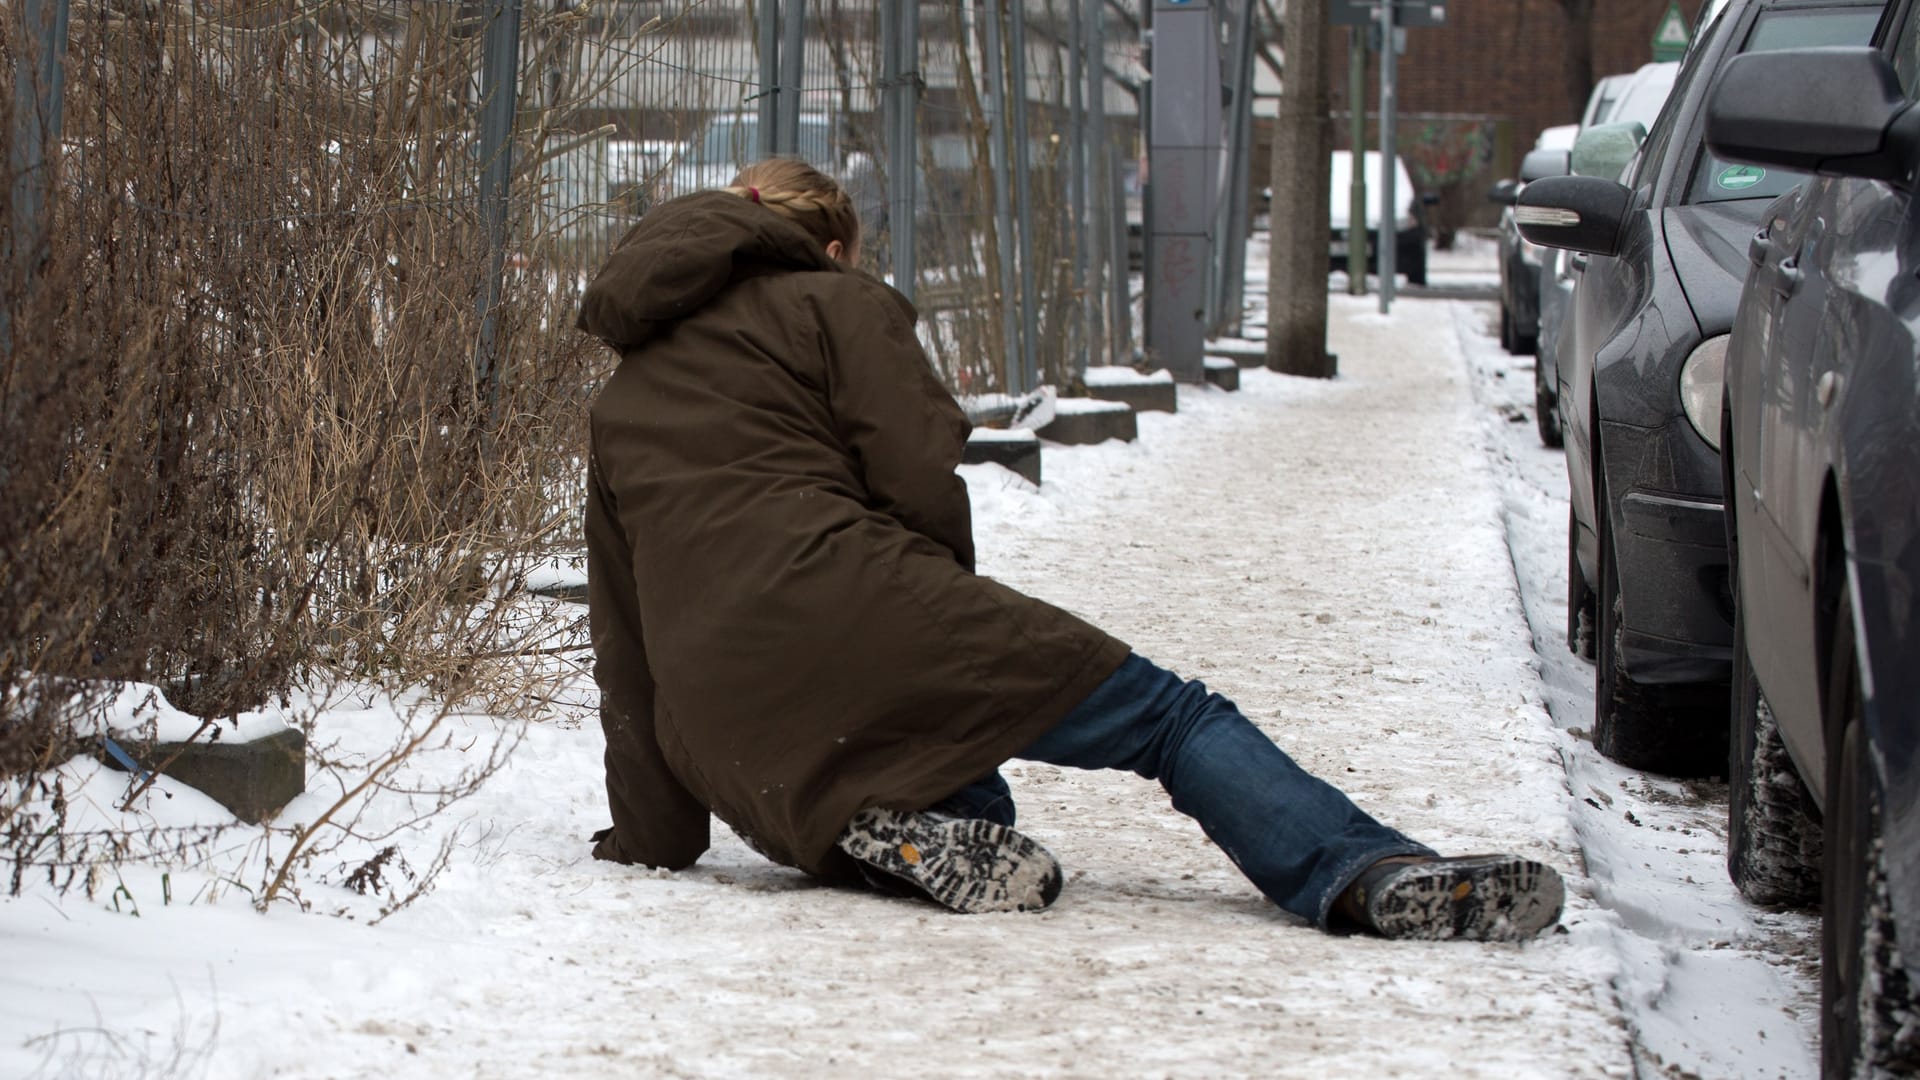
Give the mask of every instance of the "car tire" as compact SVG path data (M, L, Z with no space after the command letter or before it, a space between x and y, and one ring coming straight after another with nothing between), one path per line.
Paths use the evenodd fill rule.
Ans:
M1427 264L1427 250L1425 244L1421 244L1412 250L1398 253L1405 264L1397 267L1397 271L1405 274L1410 285L1424 286L1428 283Z
M1570 508L1568 518L1568 591L1567 644L1570 651L1580 658L1592 662L1595 658L1596 622L1595 595L1583 572L1578 559L1578 522Z
M1637 683L1627 675L1620 650L1623 609L1618 579L1609 502L1603 476L1596 484L1597 523L1600 541L1599 580L1595 600L1597 613L1594 742L1602 755L1627 767L1674 776L1703 776L1718 774L1727 760L1727 700L1724 686L1683 684L1663 685Z
M1901 1020L1920 1004L1902 965L1890 910L1881 837L1881 799L1870 756L1852 630L1850 598L1844 591L1835 620L1827 718L1829 728L1822 977L1822 1076L1827 1078L1912 1076L1920 1071L1920 1037L1909 1031L1903 1039Z
M1731 721L1729 737L1729 813L1727 855L1728 874L1742 896L1757 904L1806 906L1820 899L1823 829L1820 814L1788 755L1778 727L1753 670L1746 648L1746 620L1735 602Z
M1516 352L1514 336L1514 322L1509 308L1503 301L1500 311L1500 343L1503 349L1511 354Z
M1558 404L1556 391L1546 385L1540 363L1535 362L1533 379L1534 383L1536 428L1543 445L1549 448L1561 448L1564 444L1564 436L1558 412Z

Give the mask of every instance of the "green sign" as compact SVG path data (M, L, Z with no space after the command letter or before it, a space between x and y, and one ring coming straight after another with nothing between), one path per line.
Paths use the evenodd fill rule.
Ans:
M1652 57L1657 62L1677 61L1683 57L1690 38L1683 15L1677 0L1670 0L1669 7L1658 24L1652 38Z
M1737 191L1751 187L1759 183L1766 175L1765 170L1758 167L1743 165L1736 165L1725 169L1716 176L1716 184L1724 190Z

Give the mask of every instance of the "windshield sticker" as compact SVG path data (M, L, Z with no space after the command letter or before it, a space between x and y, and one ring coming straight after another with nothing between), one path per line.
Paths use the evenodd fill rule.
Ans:
M1720 188L1731 191L1743 190L1759 183L1766 175L1765 170L1754 166L1738 165L1726 168L1716 176L1716 183Z

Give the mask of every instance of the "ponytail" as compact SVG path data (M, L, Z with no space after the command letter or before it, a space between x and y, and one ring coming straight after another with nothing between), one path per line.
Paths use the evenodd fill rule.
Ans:
M837 240L848 250L858 248L860 225L850 197L835 180L802 161L782 158L761 160L744 168L724 191L759 204L801 225L823 246Z

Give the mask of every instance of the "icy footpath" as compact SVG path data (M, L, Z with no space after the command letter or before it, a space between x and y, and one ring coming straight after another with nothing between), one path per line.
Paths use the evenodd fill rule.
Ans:
M0 907L0 1075L543 1077L744 1076L1628 1076L1633 1066L1610 981L1618 975L1609 915L1593 906L1577 847L1560 753L1569 737L1549 721L1449 303L1403 300L1390 320L1336 297L1332 334L1342 378L1327 384L1247 370L1240 393L1182 387L1178 415L1143 414L1139 443L1048 449L1041 490L994 466L969 467L982 571L1089 617L1154 659L1233 698L1306 766L1336 782L1372 813L1447 852L1515 850L1553 862L1570 880L1565 930L1528 945L1396 944L1324 935L1272 909L1152 783L1018 763L1009 769L1025 828L1059 854L1070 876L1060 903L1041 915L955 917L925 905L826 888L760 859L716 824L714 849L691 871L668 875L592 862L585 836L603 824L599 738L590 712L565 707L529 732L506 770L436 830L461 829L454 863L436 891L376 927L288 909L258 917L236 893L217 903L162 902L157 873L128 876L141 913L35 892ZM318 911L334 906L324 886L306 891Z

